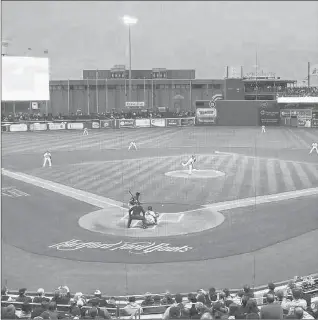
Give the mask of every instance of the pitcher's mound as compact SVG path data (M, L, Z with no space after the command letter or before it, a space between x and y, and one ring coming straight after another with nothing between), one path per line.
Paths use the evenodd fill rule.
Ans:
M191 176L188 171L189 170L181 170L166 172L165 175L168 176L178 178L187 178L206 179L215 178L224 176L226 174L223 172L211 169L209 170L201 170L193 169Z

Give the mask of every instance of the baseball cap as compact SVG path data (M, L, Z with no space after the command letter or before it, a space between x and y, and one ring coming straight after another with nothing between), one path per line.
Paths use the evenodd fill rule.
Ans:
M45 292L43 288L39 288L37 291L38 294L44 294L44 292Z
M96 291L95 289L94 295L101 295L101 291L97 289Z

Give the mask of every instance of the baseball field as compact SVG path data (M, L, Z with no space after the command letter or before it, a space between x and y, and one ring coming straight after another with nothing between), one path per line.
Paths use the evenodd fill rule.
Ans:
M48 292L60 285L68 285L72 291L91 292L97 288L106 294L115 295L150 292L186 292L208 286L237 288L247 283L255 286L265 284L269 281L281 281L296 276L318 272L318 154L309 152L312 143L318 140L318 128L269 128L262 134L259 127L186 127L182 128L120 129L91 130L88 136L83 136L81 131L2 133L2 281L11 289L25 287L32 291L42 286ZM150 204L159 214L159 225L144 230L134 221L131 229L127 228L127 204L131 193L141 192L141 201L146 208ZM196 155L195 172L190 176L182 165L192 154ZM43 155L48 149L52 155L52 167L42 167ZM131 141L136 142L138 150L127 150Z

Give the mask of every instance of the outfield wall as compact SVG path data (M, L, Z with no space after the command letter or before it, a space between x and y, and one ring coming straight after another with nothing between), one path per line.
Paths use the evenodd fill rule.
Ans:
M216 103L217 115L216 124L226 126L256 126L261 125L260 116L260 112L264 109L272 110L276 108L279 115L279 110L275 101L261 101L257 100L253 101L241 100L217 100Z

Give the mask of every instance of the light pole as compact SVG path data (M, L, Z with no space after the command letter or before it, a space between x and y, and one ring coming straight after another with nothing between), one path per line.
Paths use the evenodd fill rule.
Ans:
M130 102L131 100L132 83L131 78L131 29L130 27L138 22L138 19L136 18L125 15L122 19L124 23L124 24L128 26L129 36L129 93L128 98Z

